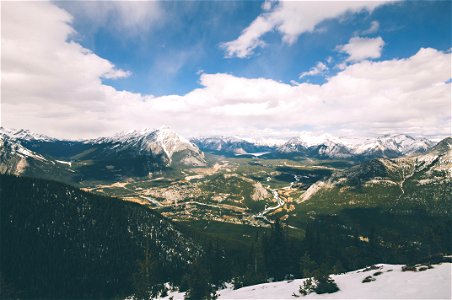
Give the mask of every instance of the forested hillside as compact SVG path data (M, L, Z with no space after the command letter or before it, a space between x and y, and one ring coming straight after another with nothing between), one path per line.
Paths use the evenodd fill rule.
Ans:
M0 175L1 253L2 296L32 298L107 298L129 295L140 290L140 277L153 285L169 281L179 283L186 272L188 267L201 253L200 248L173 223L149 209L137 204L125 202L118 199L94 195L60 183L36 179Z

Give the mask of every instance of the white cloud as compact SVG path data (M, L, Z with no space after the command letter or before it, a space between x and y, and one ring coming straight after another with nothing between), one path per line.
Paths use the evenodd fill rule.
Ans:
M268 11L272 9L277 2L277 0L265 0L261 7L264 11Z
M328 68L324 63L320 62L319 62L315 65L317 66L312 67L309 71L301 73L299 76L300 80L301 79L307 76L313 76L321 74L324 74L328 69Z
M2 6L2 34L1 38L2 50L2 121L5 125L12 122L18 127L42 127L55 132L67 130L76 124L83 126L85 119L87 127L97 120L107 119L107 116L99 116L99 112L109 110L109 104L105 91L111 88L101 84L101 78L108 78L113 79L128 76L130 72L118 69L110 62L98 56L79 44L67 39L75 33L70 25L72 18L67 12L48 2L4 2ZM61 122L64 117L69 122ZM53 128L61 125L63 128ZM77 131L76 126L72 130Z
M363 35L371 34L376 33L379 29L380 25L378 21L372 21L370 27L367 29L363 31L362 32Z
M450 83L444 83L451 78L451 53L430 49L421 49L411 57L378 62L364 61L345 66L343 70L322 85L305 83L291 85L264 78L244 78L226 74L200 74L200 87L184 95L170 95L157 97L117 90L102 83L101 78L115 70L112 63L98 56L74 42L68 42L68 36L73 34L70 15L52 4L40 2L24 3L4 2L2 9L2 126L29 129L58 137L94 137L125 130L168 125L184 135L230 134L285 137L307 128L319 132L325 131L334 134L361 135L371 135L380 133L401 132L419 135L450 135Z
M385 43L381 37L372 38L358 37L352 37L347 44L338 46L337 50L347 53L349 56L346 61L352 62L356 62L371 58L375 59L380 57L383 47Z
M259 16L245 29L242 32L239 38L233 41L224 43L223 42L222 46L226 51L226 57L233 57L244 58L252 54L255 48L260 47L264 47L265 43L259 38L264 34L271 30L274 25L266 18L262 16Z
M132 72L119 69L112 69L102 75L103 78L110 79L115 79L126 78L132 75Z
M86 21L96 30L100 27L109 27L122 35L122 37L142 35L146 34L153 26L164 19L164 12L159 1L129 1L126 0L122 1L67 1L56 2L55 4L67 10L78 19L82 19Z
M339 17L349 13L354 13L365 10L370 12L377 7L389 1L319 1L282 1L275 5L271 6L269 1L263 4L264 12L260 15L246 28L242 32L240 36L236 39L222 44L226 52L226 57L233 57L244 58L250 56L256 48L265 46L262 36L271 31L276 30L282 35L282 39L285 43L290 44L294 43L297 39L299 35L305 32L311 32L315 30L316 26L325 20Z

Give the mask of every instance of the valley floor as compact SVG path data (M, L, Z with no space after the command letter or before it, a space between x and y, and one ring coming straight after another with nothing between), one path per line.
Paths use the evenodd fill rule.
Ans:
M299 296L299 286L303 284L304 279L298 279L291 281L285 281L268 283L245 287L235 290L229 288L218 291L219 299L451 299L451 263L444 263L432 266L435 268L417 272L409 271L402 272L402 265L378 264L379 269L366 271L363 269L339 275L332 275L340 290L337 293L320 295L313 293L306 296L294 297L293 293ZM175 300L184 298L184 293L171 292L165 299L169 299L171 296ZM362 284L363 279L370 275L376 280ZM372 275L377 272L382 272L378 275Z

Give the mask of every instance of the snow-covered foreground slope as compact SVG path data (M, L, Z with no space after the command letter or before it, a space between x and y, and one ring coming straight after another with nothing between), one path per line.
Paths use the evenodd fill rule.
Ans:
M451 299L451 263L443 263L438 265L433 265L434 268L416 272L411 271L401 272L402 265L392 265L384 264L376 265L381 268L378 270L363 271L363 269L339 275L331 275L341 290L335 293L318 295L314 293L304 296L296 297L292 296L294 292L298 295L299 286L303 284L304 279L298 279L291 281L285 281L268 283L245 287L236 290L226 289L218 291L219 299ZM178 293L174 292L164 299L168 299L174 296L174 300L179 299L183 299L185 293ZM367 283L362 283L363 279L371 275L375 280ZM382 272L382 274L376 276L372 276L375 272Z

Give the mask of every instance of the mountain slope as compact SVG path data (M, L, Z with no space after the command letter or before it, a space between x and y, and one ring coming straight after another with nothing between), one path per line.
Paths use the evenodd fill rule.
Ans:
M272 155L268 155L268 157L285 157L289 158L296 157L318 158L322 159L326 158L345 159L352 157L351 149L345 142L338 138L328 134L324 134L317 136L308 133L304 133L299 136L291 138L285 143L277 148Z
M69 182L74 175L68 163L50 158L37 153L23 146L16 140L0 132L0 174L7 174L33 176L43 178L59 178L60 180Z
M243 139L231 137L207 137L203 138L194 138L190 140L199 147L202 151L221 155L232 156L248 154L261 153L272 151L274 147L268 145L264 145L251 142L247 141Z
M404 155L410 155L424 153L434 145L432 142L424 138L416 139L410 136L402 134L393 134L391 135L384 135L375 139L367 140L354 149L353 152L355 155L367 157L383 157L392 158Z
M451 281L451 263L442 263L424 271L418 272L407 271L403 273L401 265L379 264L376 270L370 270L362 269L338 275L332 275L340 290L338 292L330 294L320 294L313 293L301 297L298 291L300 286L302 286L306 279L300 279L285 281L266 283L251 286L247 286L236 290L229 288L218 291L219 299L298 299L341 299L450 299L451 295L450 283ZM173 297L174 300L183 299L183 293L170 293L166 299ZM362 280L368 276L374 277L375 281L363 283ZM382 273L379 275L373 276L377 271ZM293 294L299 296L294 298Z
M95 180L100 179L108 180L126 177L142 177L154 172L161 172L168 169L175 169L202 166L206 164L203 154L196 145L181 137L168 128L153 130L148 129L118 134L112 137L75 141L59 140L22 130L18 131L2 129L1 132L2 136L15 141L19 146L28 148L37 155L70 163L73 171L77 173L79 180Z
M161 172L170 169L176 169L200 166L206 165L203 152L196 146L169 129L163 128L164 129L135 131L120 134L110 137L84 141L83 143L90 146L89 150L83 152L73 157L76 160L87 163L80 166L79 171L88 179L93 178L108 179L122 177L143 177L155 172Z
M179 164L186 166L201 166L205 165L204 155L195 145L168 128L163 128L155 130L146 129L139 131L134 131L126 133L121 133L109 138L101 138L85 141L86 144L109 146L109 150L120 153L128 151L132 151L137 155L150 155L155 158L159 158L165 166L169 166Z
M383 207L407 212L417 209L421 209L433 214L447 215L451 213L451 207L450 196L452 192L450 171L452 167L451 156L452 138L446 138L425 154L394 159L375 159L335 174L326 181L319 182L310 187L300 199L304 203L305 209L322 210L332 212L340 209L354 207Z
M150 251L150 258L158 268L158 275L154 274L153 280L160 282L179 282L189 263L200 253L199 247L191 238L186 236L171 222L148 208L114 198L103 197L84 192L70 186L50 181L28 178L0 175L1 253L1 272L3 279L25 298L106 298L129 295L132 291L132 275L137 272L137 263L145 258L146 251Z
M349 158L358 159L385 158L394 158L406 155L411 155L424 153L433 146L432 142L424 138L417 139L407 135L400 134L386 135L378 137L374 139L368 139L363 142L352 144L333 136L326 134L315 136L308 134L304 134L300 136L292 138L283 145L277 148L277 155L290 157L295 156L314 158L328 158L345 159Z

